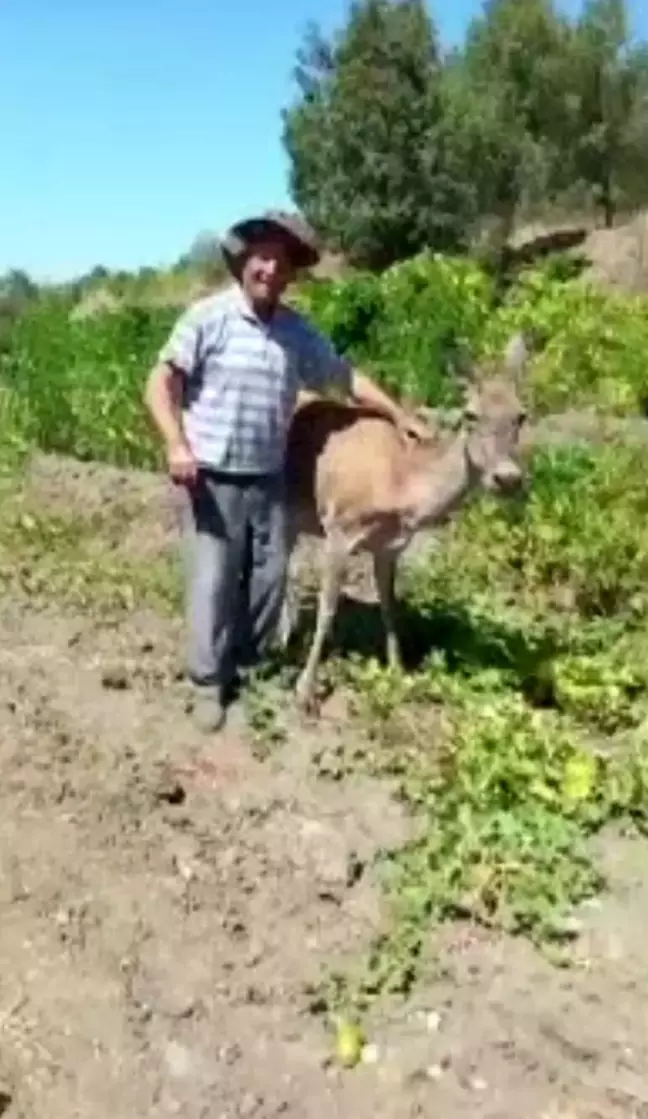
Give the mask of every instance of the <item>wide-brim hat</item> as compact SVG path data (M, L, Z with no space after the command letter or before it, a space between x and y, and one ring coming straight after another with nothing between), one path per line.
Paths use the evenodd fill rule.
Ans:
M236 275L239 271L244 257L255 243L271 237L279 237L285 241L291 258L295 267L300 269L314 266L320 259L321 254L316 234L300 215L286 213L282 211L268 211L263 214L245 219L233 225L221 240L221 249L225 262L232 273Z

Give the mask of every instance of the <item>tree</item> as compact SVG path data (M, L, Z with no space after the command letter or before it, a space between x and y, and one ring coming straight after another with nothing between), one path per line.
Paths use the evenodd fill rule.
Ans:
M38 287L25 271L13 268L0 278L0 299L9 301L26 302L38 295Z
M98 286L106 281L110 278L110 273L107 267L100 264L98 264L91 269L84 278L85 283L89 286Z
M12 269L0 277L0 356L5 347L8 334L12 324L40 294L40 289L27 273L18 269Z
M18 269L12 269L0 278L0 332L4 330L8 324L21 314L31 302L39 297L39 288L26 272Z
M479 177L479 208L483 214L500 217L503 240L508 237L520 207L536 201L554 199L569 182L564 150L570 117L566 81L570 25L557 11L552 0L488 0L481 17L473 21L468 30L463 57L458 63L459 76L457 89L471 147L471 159Z
M574 89L574 108L572 128L574 174L593 191L595 202L601 209L605 226L612 227L618 205L623 201L644 202L648 196L648 57L645 46L633 47L630 40L627 9L624 0L588 0L573 35L570 70Z
M175 270L182 271L186 269L194 269L198 271L211 274L220 272L223 268L223 259L219 241L215 234L205 231L196 236L189 249L176 263Z
M290 161L291 189L295 202L328 242L358 264L381 269L428 246L443 250L463 246L472 209L472 188L453 174L454 141L445 118L443 66L435 29L423 0L358 0L352 5L347 26L329 42L312 25L300 50L295 75L299 91L295 103L283 113L283 140Z

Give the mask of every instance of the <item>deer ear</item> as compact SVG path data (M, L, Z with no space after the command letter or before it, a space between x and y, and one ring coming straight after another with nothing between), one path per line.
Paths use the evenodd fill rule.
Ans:
M519 381L526 370L529 356L529 352L526 340L523 332L519 331L511 337L505 349L503 357L503 366L505 373L512 377L515 381Z

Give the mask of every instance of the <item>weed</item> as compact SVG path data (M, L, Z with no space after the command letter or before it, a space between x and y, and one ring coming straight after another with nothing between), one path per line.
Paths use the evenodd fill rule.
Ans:
M180 599L179 576L174 563L167 559L143 562L133 559L115 542L108 539L105 518L45 513L18 491L10 498L5 497L0 525L0 592L26 595L32 604L54 600L76 609L107 613L120 613L148 605L165 613L177 610Z
M278 708L277 682L274 678L274 663L268 663L249 675L243 695L247 723L251 736L253 752L257 760L265 760L271 756L272 752L286 741L287 731L285 723Z

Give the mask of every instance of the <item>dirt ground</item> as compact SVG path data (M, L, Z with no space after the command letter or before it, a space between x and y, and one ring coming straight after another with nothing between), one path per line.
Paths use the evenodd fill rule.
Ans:
M349 873L377 848L403 839L409 826L384 787L365 780L333 785L317 780L308 762L313 749L346 730L335 705L323 714L319 729L297 730L264 761L256 759L242 713L236 710L226 733L211 741L196 735L186 717L183 685L177 673L181 624L142 610L115 622L6 596L0 603L0 1110L8 1119L133 1119L174 1116L198 1119L353 1116L357 1119L406 1119L410 1116L557 1119L648 1117L648 886L646 845L609 834L600 845L611 888L599 902L583 909L576 968L554 969L529 946L459 925L445 929L436 946L438 975L405 1006L385 1007L370 1020L371 1061L345 1072L330 1063L331 1039L325 1023L308 1012L308 984L318 979L320 968L362 952L381 920L380 897L370 875ZM46 508L56 501L92 512L119 501L132 519L124 528L124 544L144 557L167 545L172 528L156 481L40 461L31 484Z

